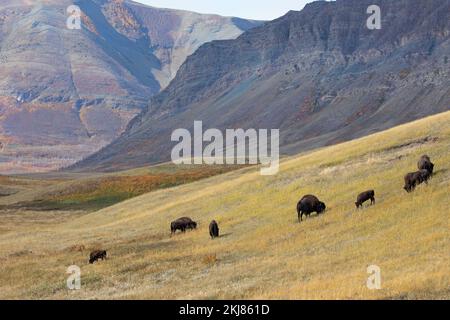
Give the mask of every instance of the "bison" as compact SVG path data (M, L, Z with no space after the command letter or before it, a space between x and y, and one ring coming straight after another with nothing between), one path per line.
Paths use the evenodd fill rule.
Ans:
M434 166L434 165L431 161L429 156L428 155L424 155L419 159L418 164L418 169L421 170L427 170L430 174L431 175L433 174Z
M325 211L326 207L325 203L321 202L316 196L312 195L306 195L298 202L297 207L298 218L299 222L301 222L303 217L303 215L309 216L313 212L317 212L315 213L320 214Z
M214 220L210 223L209 228L209 233L212 239L219 237L219 228L217 222Z
M404 178L405 184L404 188L408 193L414 191L415 188L419 185L423 183L427 183L429 179L431 176L430 172L428 170L422 169L424 170L416 171L418 172L408 173Z
M369 200L371 200L371 205L374 205L375 203L375 191L373 190L368 190L370 191L366 191L358 195L357 200L355 203L356 207L358 208L363 206L363 203Z
M178 220L172 222L171 225L171 234L175 234L177 230L179 230L184 233L188 229L196 229L197 227L197 223L190 218L186 217L182 217L184 218L176 219Z
M91 251L90 256L89 263L92 264L97 261L101 259L102 261L107 258L107 252L104 250L97 250L92 252Z

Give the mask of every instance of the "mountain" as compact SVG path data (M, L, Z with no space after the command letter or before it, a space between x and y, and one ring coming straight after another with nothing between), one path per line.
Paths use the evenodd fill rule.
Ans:
M419 118L450 109L450 0L339 0L332 2L318 1L308 5L301 11L292 11L280 18L248 31L235 40L214 41L203 45L182 65L177 75L167 88L153 98L145 111L131 122L124 134L110 145L72 167L73 170L99 170L106 171L141 166L149 163L169 160L172 146L171 133L178 128L192 129L194 120L202 120L204 129L215 128L223 130L227 128L279 128L281 151L285 154L292 154L313 148L334 144L373 133ZM370 16L367 12L369 6L375 4L381 8L381 30L369 30L366 22Z
M150 97L166 87L186 58L202 44L211 40L237 38L242 32L262 23L235 18L200 14L184 11L154 8L126 0L81 0L77 1L59 0L34 1L20 0L1 0L0 8L0 140L5 147L0 156L0 172L54 169L74 162L106 145L123 132L129 121L147 105ZM81 9L81 30L70 30L65 26L69 15L67 8L74 3Z

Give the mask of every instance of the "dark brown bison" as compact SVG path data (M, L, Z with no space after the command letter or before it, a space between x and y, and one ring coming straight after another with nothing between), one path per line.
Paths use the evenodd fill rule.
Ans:
M90 255L89 263L92 264L95 262L96 262L101 259L102 261L107 258L107 252L104 250L98 250L91 252Z
M417 186L423 183L427 183L431 175L429 171L424 169L425 170L416 171L418 172L408 173L404 178L405 184L404 188L408 193L414 191Z
M430 174L431 175L433 174L434 166L434 165L431 161L429 156L428 155L424 155L419 159L418 164L418 169L421 170L427 170Z
M358 195L357 200L355 203L356 207L358 208L363 206L363 203L369 200L371 200L371 205L374 205L375 203L375 191L373 190L368 190L370 191L366 191Z
M209 228L209 233L212 239L219 237L219 228L217 222L214 220L210 223Z
M171 233L174 234L175 234L177 230L179 230L184 233L188 229L196 229L197 227L197 223L190 218L186 217L182 217L184 218L177 219L177 220L172 222L171 225Z
M316 196L312 195L306 195L298 202L297 207L298 219L300 223L302 220L303 215L310 216L312 212L317 212L315 213L320 214L325 211L326 207L325 203L321 202Z

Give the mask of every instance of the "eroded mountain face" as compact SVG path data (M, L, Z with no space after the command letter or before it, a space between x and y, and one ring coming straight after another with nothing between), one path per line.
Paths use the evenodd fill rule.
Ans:
M53 169L73 163L104 146L122 133L130 120L146 106L150 98L168 84L188 55L192 54L201 44L211 40L235 38L244 31L259 24L258 22L173 10L157 9L129 1L109 0L47 1L5 0L0 2L0 140L4 146L0 158L0 172L4 173ZM70 30L66 27L67 7L74 3L81 8L82 30Z
M306 6L301 12L290 11L286 16L248 31L235 40L217 41L205 44L186 60L169 86L153 99L144 113L131 122L127 131L116 141L99 152L74 166L74 170L107 170L133 167L169 159L174 143L170 141L171 133L178 128L192 129L194 120L202 120L204 128L257 128L279 128L281 132L281 152L290 154L359 137L419 118L450 109L450 2L446 0L342 0L334 2L319 1ZM382 30L368 30L366 22L368 18L367 8L374 3L381 8Z

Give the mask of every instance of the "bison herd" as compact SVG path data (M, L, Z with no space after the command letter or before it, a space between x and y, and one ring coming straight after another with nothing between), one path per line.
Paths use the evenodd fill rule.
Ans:
M415 187L423 183L427 184L433 173L434 165L428 155L423 155L418 162L418 167L419 171L408 173L404 178L405 184L404 188L408 193L414 191ZM314 195L306 195L298 202L297 207L298 219L300 223L304 215L308 217L311 213L315 212L319 215L325 211L326 207L325 203L321 201ZM364 203L370 200L373 206L375 203L375 190L369 190L359 194L355 203L356 207L358 208L362 207Z
M418 167L419 171L415 172L409 173L404 177L405 183L404 188L408 193L414 191L415 187L423 183L427 184L433 173L434 165L428 155L423 155L418 162ZM311 213L315 212L319 215L325 211L326 207L325 203L321 201L314 195L306 195L298 202L297 207L298 219L300 223L304 215L308 217ZM375 190L369 190L359 194L355 203L357 208L361 208L365 202L371 200L371 206L375 204Z
M434 166L429 156L424 155L419 159L418 166L419 171L408 173L404 178L405 184L404 188L408 193L414 191L415 188L422 183L427 183L433 174ZM306 195L298 202L297 207L298 220L299 222L303 221L303 216L309 217L314 212L319 215L325 212L326 208L326 204L313 195ZM171 234L172 236L178 230L184 233L188 230L193 230L197 228L197 223L188 217L183 217L172 222L170 226ZM359 194L355 203L357 209L361 208L365 202L371 200L371 205L375 205L375 190L369 190ZM106 259L106 251L93 251L90 255L89 263L92 264L97 261ZM209 226L209 234L212 240L219 237L219 227L217 222L214 219Z
M192 230L197 228L197 223L190 218L186 217L184 217L176 220L171 223L171 235L175 234L177 230L179 230L183 233L185 233L187 229L188 230ZM219 237L219 230L218 223L214 220L210 223L209 228L209 232L212 239Z

